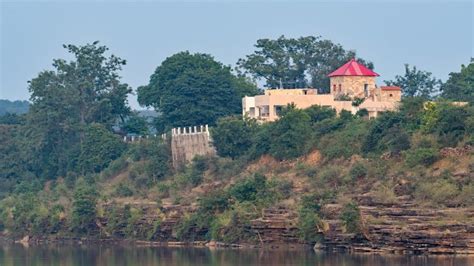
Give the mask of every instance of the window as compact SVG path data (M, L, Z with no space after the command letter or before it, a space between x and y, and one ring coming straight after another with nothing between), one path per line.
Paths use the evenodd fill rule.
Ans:
M389 97L393 97L393 94L389 94Z
M260 115L263 117L268 117L269 115L269 107L268 105L264 105L264 106L259 107L260 111Z
M275 105L274 108L275 114L278 116L280 116L283 106L279 105Z
M340 83L339 85L338 91L340 94L342 90L342 86Z
M255 108L254 107L250 107L249 110L249 115L250 117L254 117L255 115Z
M364 93L365 97L368 97L369 93L368 88L368 84L364 84Z
M333 88L333 93L336 93L336 85L334 83Z

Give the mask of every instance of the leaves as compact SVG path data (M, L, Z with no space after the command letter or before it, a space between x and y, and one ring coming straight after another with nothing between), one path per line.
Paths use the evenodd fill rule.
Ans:
M265 39L261 39L257 40L256 49L254 53L238 60L238 70L245 74L249 75L256 79L265 79L267 87L275 88L283 86L283 88L300 88L310 86L314 87L326 92L329 90L329 79L327 75L351 59L356 57L355 51L346 51L340 44L336 44L329 40L324 40L319 36L309 36L297 38L287 38L282 35L277 40ZM359 62L366 64L369 68L373 69L373 64L358 58Z
M188 52L180 52L168 58L159 66L151 77L148 85L138 88L138 100L141 105L151 106L161 113L160 123L164 124L163 129L180 126L187 126L207 124L214 125L218 118L224 116L241 112L241 96L246 95L254 95L257 91L255 85L244 78L233 76L229 67L223 65L207 54L192 54Z
M402 92L404 96L417 97L421 97L426 99L430 99L436 97L440 90L441 80L437 79L433 77L431 72L417 70L416 66L411 67L407 64L405 64L405 72L404 76L397 75L394 81L383 81L389 86L398 86L402 88Z

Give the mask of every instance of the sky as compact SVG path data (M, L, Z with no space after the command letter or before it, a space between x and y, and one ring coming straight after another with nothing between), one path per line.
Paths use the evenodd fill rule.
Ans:
M149 77L165 58L181 51L208 53L224 64L234 66L238 59L253 52L256 41L261 38L276 38L283 34L288 37L319 36L341 44L345 49L356 50L359 56L374 63L376 72L382 76L377 79L379 84L404 72L404 63L416 65L418 69L429 71L436 77L446 81L450 72L459 71L461 64L468 64L474 53L474 1L318 1L314 2L282 1L186 1L165 2L145 1L10 1L0 0L0 99L27 100L29 96L27 81L37 76L40 71L52 69L52 60L56 58L72 59L61 45L70 44L83 45L97 40L110 48L110 52L127 60L127 64L121 73L122 80L130 85L134 90L139 86L148 84ZM132 107L141 109L133 95L128 99Z

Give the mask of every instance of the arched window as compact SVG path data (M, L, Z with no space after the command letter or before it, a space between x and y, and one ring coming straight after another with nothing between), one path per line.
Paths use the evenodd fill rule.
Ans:
M342 86L343 85L339 84L339 89L338 87L339 94L342 90Z
M334 83L333 88L333 92L336 93L336 85Z

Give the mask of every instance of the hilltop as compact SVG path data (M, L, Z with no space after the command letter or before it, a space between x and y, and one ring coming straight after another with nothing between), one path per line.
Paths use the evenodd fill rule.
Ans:
M338 117L330 108L313 107L306 110L288 108L280 120L262 125L255 124L252 120L229 118L221 120L212 131L217 151L222 157L197 157L186 168L172 170L168 143L159 138L130 143L122 155L101 172L78 180L74 186L70 175L46 182L43 188L29 192L28 185L24 184L22 190L2 201L4 234L19 237L26 235L43 237L47 235L56 237L87 236L95 238L132 239L136 240L205 243L211 240L231 244L258 246L262 245L295 245L319 243L317 247L351 248L355 250L390 251L399 252L472 253L473 198L474 188L473 111L472 107L458 107L445 103L438 103L427 109L421 100L404 101L401 112L385 114L374 120L344 113ZM221 141L229 138L224 134L234 134L239 143ZM222 154L231 152L233 159Z

